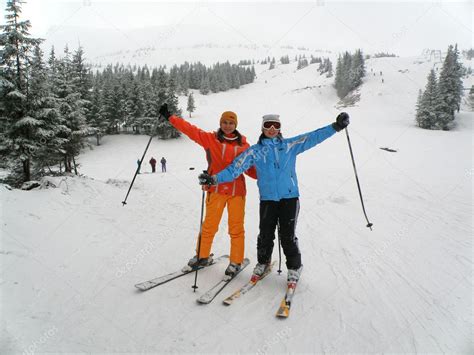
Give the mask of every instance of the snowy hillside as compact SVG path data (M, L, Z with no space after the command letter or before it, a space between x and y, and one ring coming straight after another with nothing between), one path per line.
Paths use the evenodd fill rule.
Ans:
M320 77L315 64L296 72L295 62L269 71L266 66L256 66L258 77L254 83L236 90L205 96L195 93L197 109L190 121L206 130L215 130L222 110L234 110L239 116L239 130L255 144L263 113L280 113L286 138L330 123L342 109L351 114L350 134L367 211L375 230L365 227L345 134L341 132L319 146L299 156L297 167L302 202L297 229L304 267L289 319L283 320L274 317L285 288L286 267L280 277L275 271L238 302L226 308L221 301L249 278L256 259L256 241L258 230L258 195L255 182L247 178L246 254L252 263L209 305L198 305L194 300L220 279L227 265L219 264L198 274L198 291L192 292L193 276L186 276L142 294L133 287L135 283L178 270L192 256L199 225L201 194L196 175L206 167L204 152L186 137L169 141L153 140L145 159L167 157L169 172L152 174L147 163L138 177L125 207L121 203L149 137L124 135L104 137L102 145L86 151L79 158L81 177L52 178L57 187L26 192L0 187L2 244L0 251L1 264L2 328L0 353L91 352L234 353L474 353L472 326L472 150L472 112L460 111L455 131L423 131L413 124L416 97L434 63L421 58L382 58L368 60L366 77L356 106L339 109L332 78ZM212 248L216 255L226 254L230 249L225 216ZM187 99L180 98L183 109ZM398 152L384 151L384 146Z
M208 65L228 61L234 64L242 60L252 60L259 61L269 56L278 60L281 56L288 55L293 59L297 55L304 55L308 58L312 55L316 57L329 56L331 52L315 48L309 48L302 46L289 46L282 43L277 43L261 41L255 42L238 33L227 27L187 25L180 26L159 26L119 31L104 29L100 31L73 27L61 27L55 30L42 46L47 53L53 44L59 54L67 44L71 48L77 48L76 42L71 42L71 38L75 38L84 48L87 60L95 66L104 66L117 63L143 65L151 67L179 65L187 61L191 63L198 62Z
M209 66L218 62L224 62L228 61L233 64L237 64L242 60L261 61L268 57L273 58L278 61L283 56L289 55L292 60L297 56L305 56L309 59L311 55L315 57L326 57L331 55L331 52L313 49L304 48L300 49L289 46L283 46L274 48L267 45L220 45L212 43L204 43L190 46L157 48L153 46L140 48L133 50L122 50L90 58L90 62L96 66L100 66L104 67L108 64L122 63L142 65L147 65L152 68L161 65L171 66L182 64L186 62L194 63L199 62Z

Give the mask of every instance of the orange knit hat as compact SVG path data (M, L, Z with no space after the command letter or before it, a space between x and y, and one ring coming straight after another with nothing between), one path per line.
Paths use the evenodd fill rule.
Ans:
M224 112L223 112L220 119L220 123L222 123L223 120L228 120L234 122L237 128L238 121L237 114L231 111L226 111Z

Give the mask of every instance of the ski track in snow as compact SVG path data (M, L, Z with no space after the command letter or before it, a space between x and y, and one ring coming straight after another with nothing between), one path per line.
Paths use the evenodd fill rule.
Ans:
M347 109L352 118L350 133L368 215L375 227L372 233L365 226L344 134L339 134L298 158L301 206L297 229L304 268L288 320L274 318L285 289L286 268L283 259L281 276L275 271L244 297L226 308L221 301L248 280L256 260L256 237L258 233L258 193L254 182L247 178L246 253L252 263L210 305L198 305L195 300L221 277L227 265L219 264L198 273L198 290L193 292L194 273L146 292L137 292L132 285L181 268L192 255L199 226L201 192L197 184L197 174L206 167L204 152L187 138L169 141L153 140L146 158L165 156L168 161L168 173L151 174L145 162L124 208L121 204L148 138L143 136L106 136L101 146L84 152L79 159L84 177L53 178L59 187L28 192L0 188L3 208L0 221L2 233L0 286L2 291L2 325L0 353L38 352L281 353L472 353L472 158L464 152L472 152L472 113L460 111L458 127L451 132L423 131L413 126L416 95L433 63L415 64L416 58L382 58L369 60L359 103ZM257 82L240 89L206 96L195 95L198 108L191 121L208 131L214 129L221 111L232 109L239 114L239 130L253 142L257 141L261 114L273 112L281 113L284 135L288 137L331 123L339 110L334 107L338 100L328 78L318 76L314 64L297 72L292 64L269 71L259 66ZM227 217L225 212L212 249L215 255L228 254ZM380 146L394 147L398 153L381 152ZM379 71L383 71L384 84L380 83Z

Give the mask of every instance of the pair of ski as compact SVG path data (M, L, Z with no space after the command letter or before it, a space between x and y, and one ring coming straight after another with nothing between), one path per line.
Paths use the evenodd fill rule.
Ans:
M247 283L237 290L223 301L224 305L230 306L233 302L249 292L249 291L255 287L257 283L271 273L272 269L276 262L274 261L265 271L261 276L253 274L251 278ZM276 316L282 318L286 318L289 316L292 300L297 286L297 282L288 282L286 291L284 296L276 313Z
M213 301L218 294L244 269L249 265L249 261L246 257L243 262L240 270L232 277L225 277L197 299L197 302L203 304L208 304ZM195 269L186 267L181 270L153 279L135 285L140 291L146 291L193 272L197 270ZM226 305L230 305L236 300L248 292L261 280L270 273L275 262L270 266L265 273L259 277L257 275L253 275L249 282L237 290L222 302ZM291 305L291 303L296 287L296 282L287 283L287 289L284 297L281 302L276 315L278 317L288 317ZM207 266L200 266L199 269L206 268L229 258L229 255L223 255L213 260L211 264Z

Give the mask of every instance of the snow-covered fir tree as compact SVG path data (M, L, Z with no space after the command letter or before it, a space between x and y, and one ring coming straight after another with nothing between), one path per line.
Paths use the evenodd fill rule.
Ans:
M429 73L425 90L421 95L420 92L417 101L416 120L417 124L420 128L429 129L438 129L439 125L439 96L436 75L434 68Z
M326 77L332 77L333 75L332 63L329 58L324 58L319 61L320 64L318 68L318 72L322 75L322 74L326 73Z
M454 116L455 111L459 111L462 94L463 84L462 85L463 68L459 60L459 53L457 48L457 44L454 48L451 44L447 52L440 74L438 86L439 99L441 104L439 115L438 125L441 129L445 130L449 129L451 122L454 121L455 115Z
M280 59L281 64L289 64L290 62L289 56L287 55L283 56Z
M200 92L201 94L206 95L210 92L210 83L209 76L206 74L204 74L202 80L201 79Z
M22 1L10 0L6 3L5 16L5 24L0 26L1 33L0 38L1 55L0 60L1 79L0 94L0 117L3 117L5 129L2 135L1 153L4 158L9 160L19 167L22 174L21 180L26 181L31 180L31 164L34 153L41 147L37 134L42 122L30 116L29 107L33 106L28 95L29 87L29 72L33 49L41 43L41 39L33 38L29 32L31 26L30 21L20 21Z
M344 98L347 94L356 88L362 83L362 79L365 75L365 63L363 55L361 50L357 50L353 55L346 51L343 55L338 58L336 69L335 85L337 93L340 98Z
M449 47L441 69L438 82L433 69L428 76L428 80L427 87L420 101L417 105L416 121L419 126L428 129L451 130L455 116L455 111L459 111L462 96L463 88L462 78L465 71L460 61L457 46L450 45Z
M101 115L102 100L101 85L100 81L96 78L95 82L91 96L91 102L89 110L87 114L87 121L92 131L93 130L96 137L96 144L100 146L100 140L106 132L108 126L106 121Z
M37 128L34 133L36 140L39 144L34 154L33 175L38 176L45 173L45 168L48 168L48 172L51 172L51 167L57 164L61 158L61 152L60 148L66 141L60 137L63 127L61 124L59 108L55 97L52 93L51 88L48 82L48 69L43 59L43 52L38 44L34 50L34 54L31 63L31 68L29 77L28 106L29 115L35 118L38 122Z
M86 115L86 102L81 98L81 94L77 85L78 80L67 44L64 50L64 55L58 62L58 71L57 82L54 86L56 90L56 96L59 101L59 108L61 124L66 128L60 133L60 138L64 138L64 143L61 147L63 154L64 167L66 172L74 172L78 175L78 166L75 159L85 145L85 137L93 132L87 124Z
M309 64L307 59L305 58L300 58L298 61L297 66L297 70L303 69L304 68L308 66Z
M312 54L310 57L310 64L321 63L322 59L319 57L314 57Z
M195 106L194 98L192 92L190 92L188 98L187 105L187 109L186 109L189 113L189 117L191 117L192 111L193 113L196 107Z
M171 77L168 81L168 85L166 95L166 103L168 104L168 108L170 112L177 115L181 116L181 111L178 105L178 98L176 92L176 84ZM156 127L156 132L160 138L164 139L175 138L180 136L180 134L165 118L160 116L158 119L158 123Z
M327 74L326 75L327 78L329 78L333 76L333 69L332 62L328 59L327 58L326 70Z

